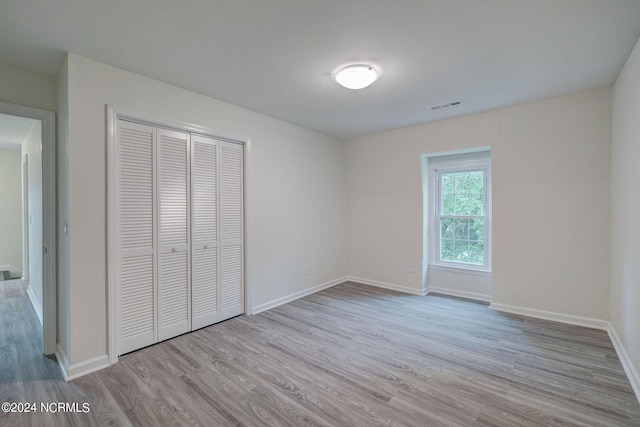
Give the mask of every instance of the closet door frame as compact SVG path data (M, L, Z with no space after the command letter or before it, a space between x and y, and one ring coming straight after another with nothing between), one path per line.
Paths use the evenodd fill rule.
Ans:
M119 311L120 285L118 278L119 243L116 239L116 231L120 221L118 195L115 183L119 169L117 159L117 120L125 120L182 132L194 133L243 146L243 159L244 246L244 312L248 315L253 314L252 307L251 246L252 213L251 196L251 167L252 163L250 139L225 134L210 128L180 121L169 120L155 116L111 105L106 105L107 131L107 189L108 211L107 233L108 275L107 279L108 295L108 350L109 364L117 363L120 352L118 347L119 343L119 319L117 315Z

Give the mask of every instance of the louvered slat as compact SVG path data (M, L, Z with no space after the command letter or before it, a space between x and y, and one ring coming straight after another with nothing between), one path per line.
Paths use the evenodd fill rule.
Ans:
M160 241L162 246L187 244L188 210L187 167L187 134L158 129L158 136L160 147L159 176L160 186Z
M158 340L161 341L186 332L190 330L189 248L189 204L188 157L189 151L188 134L164 129L157 129L157 137L159 148L158 170L160 217L159 238L160 242L158 294Z
M219 185L220 197L219 211L220 219L220 300L221 320L222 320L244 313L244 274L243 251L243 146L225 142L220 142L220 153L219 173L220 181Z
M117 124L118 139L117 146L119 171L117 189L119 223L117 229L120 249L117 261L118 265L119 297L119 337L118 350L120 355L154 343L155 316L154 263L153 256L154 234L153 161L153 131L151 127L119 120Z
M187 251L172 253L163 253L160 257L160 275L161 279L159 286L158 337L159 341L164 340L189 331L188 307L189 291L189 287L187 265Z
M205 249L198 249L193 251L192 266L192 329L198 329L212 324L218 321L218 299L217 248L209 248Z
M243 214L242 191L242 146L236 144L222 143L221 148L220 171L220 193L221 201L220 206L221 228L221 240L233 240L242 239L243 235Z
M210 138L198 137L194 136L193 143L192 179L193 215L193 240L194 244L203 243L215 244L217 240L217 150L216 141Z
M243 253L241 244L234 246L227 246L222 248L221 259L221 311L224 319L243 313Z
M218 321L218 249L218 192L217 187L218 163L218 143L215 139L202 136L192 135L192 162L191 166L192 178L192 329L196 329L210 325Z
M121 259L121 336L123 340L127 340L141 333L148 332L153 334L153 309L154 305L153 300L154 296L153 289L153 260L152 255L144 255Z
M120 241L122 249L150 248L153 244L153 132L150 127L119 121L119 128L120 200Z

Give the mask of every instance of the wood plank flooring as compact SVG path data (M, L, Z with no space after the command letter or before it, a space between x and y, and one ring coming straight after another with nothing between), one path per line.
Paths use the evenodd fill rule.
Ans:
M0 426L50 425L221 426L233 425L256 426L382 426L640 426L640 408L606 332L494 312L483 304L440 296L413 296L348 282L255 316L241 316L127 355L113 366L65 384L51 360L39 355L39 330L36 317L17 313L29 302L21 287L0 285L0 359L0 401L72 402L89 403L90 413L22 414L0 414Z

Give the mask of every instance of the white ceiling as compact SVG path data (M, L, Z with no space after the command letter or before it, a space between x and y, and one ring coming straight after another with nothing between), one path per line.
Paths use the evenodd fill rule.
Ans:
M70 51L343 139L345 138L613 84L640 33L640 0L157 0L153 1L131 0L2 0L0 7L0 60L56 75L65 51ZM360 92L340 88L329 76L334 67L351 61L373 61L385 71L380 81ZM433 112L428 106L461 99L464 106Z
M0 113L0 150L20 150L23 142L32 125L35 121L34 119L19 117Z

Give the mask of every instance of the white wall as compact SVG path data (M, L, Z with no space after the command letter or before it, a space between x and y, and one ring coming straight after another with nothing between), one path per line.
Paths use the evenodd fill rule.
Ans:
M56 82L55 77L25 68L0 61L0 101L53 111L56 111Z
M218 130L224 134L251 139L251 179L252 195L249 203L253 210L253 227L248 245L250 258L249 273L253 280L253 307L346 275L346 202L344 153L342 143L335 139L116 68L70 53L59 77L60 91L68 83L68 192L70 230L70 272L69 280L70 314L70 360L72 365L105 355L107 351L106 260L106 121L105 108L107 104L171 120L188 122ZM303 275L303 264L309 264L311 274Z
M59 265L60 343L74 365L107 354L106 259L106 207L105 108L107 104L171 120L188 122L216 129L225 134L251 139L252 148L253 228L249 244L254 292L254 307L348 274L394 284L412 291L422 290L422 209L421 154L486 146L492 148L493 200L493 302L594 318L607 319L609 306L609 189L611 122L611 89L603 88L465 117L351 139L344 145L332 138L73 54L69 54L58 77L58 131L59 224L70 218L70 236L59 235ZM415 264L417 273L408 273L407 264ZM302 265L310 265L310 275L304 275ZM65 272L65 249L69 263Z
M637 374L640 368L640 200L638 196L640 187L640 41L635 47L615 84L613 91L611 182L611 286L610 299L611 321L634 366Z
M22 258L22 185L21 162L21 154L19 150L0 150L0 266L8 265L21 271L23 267Z
M346 142L346 154L349 202L348 231L348 275L394 284L415 291L422 290L423 231L421 154L491 146L493 193L493 302L502 304L588 317L606 319L608 315L609 250L609 167L611 89L603 88L484 113L351 139ZM408 273L407 264L415 264L417 273Z
M27 154L28 162L28 207L29 223L28 227L29 245L28 282L30 287L40 306L40 312L42 312L43 292L43 263L42 254L43 238L42 171L42 122L35 119L22 144L22 159Z

